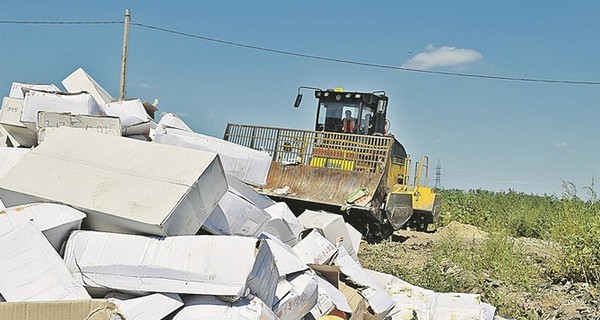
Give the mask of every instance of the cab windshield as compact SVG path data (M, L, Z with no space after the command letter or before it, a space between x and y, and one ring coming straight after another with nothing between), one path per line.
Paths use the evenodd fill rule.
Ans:
M346 132L344 133L357 133L358 121L360 114L360 103L338 102L321 102L319 106L317 123L316 128L319 131Z
M361 105L360 102L322 102L319 104L318 117L316 127L316 131L323 131L347 133L362 134L369 135L373 133L373 110Z

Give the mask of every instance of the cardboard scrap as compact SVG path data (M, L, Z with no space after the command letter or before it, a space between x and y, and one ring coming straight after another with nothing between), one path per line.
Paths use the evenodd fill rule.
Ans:
M86 300L54 301L19 302L5 303L0 303L0 320L46 320L50 319L71 320L128 320L114 303L101 299L90 299Z
M270 249L262 242L255 256L256 239L232 236L190 236L152 237L89 231L75 231L70 235L65 251L65 262L79 283L92 288L107 288L145 292L182 293L227 296L234 300L245 296L247 290L266 301L273 300L278 275Z
M251 295L245 298L232 303L225 302L213 296L207 296L193 295L184 298L184 306L173 318L173 320L254 320L258 319L263 320L278 320L268 304L262 301L258 298Z
M56 300L67 300L90 299L89 294L73 277L58 254L38 229L31 224L26 224L0 237L0 262L0 275L0 294L9 302Z
M163 235L195 234L226 191L227 185L217 154L136 141L131 139L61 127L50 137L20 160L0 181L0 197L8 207L34 202L47 201L63 203L85 212L88 216L84 223L85 228L114 232Z
M50 203L35 203L26 205L8 208L0 212L0 235L6 234L13 230L30 223L36 226L44 235L57 252L59 252L63 243L68 237L71 231L80 229L81 224L86 215L80 211L65 205Z
M289 275L278 283L276 303L273 306L273 310L277 317L283 320L301 319L306 314L316 305L318 296L317 288L318 282L316 274L311 270L306 271Z

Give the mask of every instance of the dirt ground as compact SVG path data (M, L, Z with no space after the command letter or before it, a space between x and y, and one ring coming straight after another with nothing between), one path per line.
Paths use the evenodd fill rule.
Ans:
M518 296L519 306L532 315L526 318L537 319L600 319L600 301L598 296L594 295L595 290L585 283L573 283L565 279L556 284L549 280L540 286L537 292L515 292L514 288L503 288L506 284L498 283L498 290L508 290ZM466 244L485 240L488 234L476 227L455 222L451 222L448 226L428 233L405 230L396 231L392 237L392 241L401 243L409 257L408 261L410 265L417 268L422 267L432 245L452 232L453 238ZM520 238L514 240L521 245L524 251L539 268L546 268L544 264L551 252L552 246L538 239Z

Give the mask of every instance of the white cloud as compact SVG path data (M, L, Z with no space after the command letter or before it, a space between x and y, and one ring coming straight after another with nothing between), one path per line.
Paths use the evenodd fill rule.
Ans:
M433 45L429 45L424 52L419 53L409 60L404 63L401 67L424 70L428 70L437 67L453 67L463 65L484 59L483 58L482 54L472 49L464 49L451 46L445 46L437 48Z
M561 142L563 143L557 143L556 142L555 147L560 148L564 148L568 146L569 145L565 142Z
M431 142L435 143L438 143L443 141L443 139L439 138L437 139L435 139Z

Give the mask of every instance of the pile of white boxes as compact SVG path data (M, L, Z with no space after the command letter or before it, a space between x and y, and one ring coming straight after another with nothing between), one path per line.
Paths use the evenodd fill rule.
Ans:
M62 81L65 92L56 86L14 83L0 111L0 302L0 319L384 319L493 319L495 309L472 294L441 294L410 285L392 276L363 269L357 259L362 234L344 222L343 217L325 212L306 211L297 218L285 203L277 203L251 188L265 184L271 160L268 154L194 132L173 114L163 114L158 123L152 118L157 106L137 99L116 101L83 70L79 69Z

